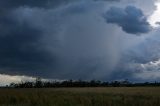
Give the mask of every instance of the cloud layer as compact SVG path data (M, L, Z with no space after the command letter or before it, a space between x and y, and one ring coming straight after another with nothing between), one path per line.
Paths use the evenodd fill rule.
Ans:
M151 30L151 27L147 20L146 14L150 15L155 10L154 5L150 6L150 10L148 10L147 6L137 6L142 2L135 0L134 2L130 2L123 0L104 0L100 1L96 0L83 0L79 1L71 0L39 0L38 2L33 0L16 0L16 2L11 0L1 0L0 7L0 73L3 74L19 75L40 76L45 78L62 79L88 79L111 80L130 78L134 80L139 79L139 75L142 75L148 71L136 71L142 69L141 64L147 64L150 62L160 58L159 51L154 51L147 48L151 45L157 50L159 41L154 45L154 39L159 39L157 30ZM143 34L143 36L130 36L130 34L135 35ZM151 1L150 0L145 3L150 5ZM144 11L147 10L147 13Z

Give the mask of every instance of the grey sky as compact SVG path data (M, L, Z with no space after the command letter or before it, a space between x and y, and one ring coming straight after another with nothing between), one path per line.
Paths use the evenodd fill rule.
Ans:
M153 61L158 61L160 57L158 47L160 41L154 39L158 39L159 28L153 28L148 21L150 16L156 11L155 0L146 0L144 6L142 0L135 0L131 1L125 0L113 0L115 1L107 0L40 0L36 2L33 0L17 0L13 2L12 0L1 0L0 3L0 44L0 74L35 76L40 76L45 78L62 79L84 79L113 80L129 78L132 80L151 80L149 75L153 71L151 70L143 68L146 66L152 69L152 66L148 66L146 65ZM138 76L146 74L146 77L142 79ZM155 79L159 80L160 76L156 75ZM154 73L160 71L158 70L153 68ZM155 66L159 68L159 65ZM137 36L139 34L142 36Z

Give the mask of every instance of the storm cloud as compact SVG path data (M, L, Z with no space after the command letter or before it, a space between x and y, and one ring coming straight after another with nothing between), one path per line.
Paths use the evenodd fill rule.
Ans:
M102 60L98 58L102 58L100 54L104 55L103 52L99 53L98 49L103 51L104 47L103 44L99 43L95 44L98 35L94 32L92 32L93 28L95 29L98 27L93 27L97 22L93 20L97 17L91 19L89 15L99 15L95 13L89 13L92 9L96 7L93 1L89 2L84 2L72 3L57 7L53 6L52 8L46 8L46 6L40 4L46 4L40 2L34 4L33 1L28 2L22 1L12 3L11 1L1 1L5 5L10 5L3 8L8 8L7 12L1 16L0 21L1 25L0 42L0 59L1 57L0 66L0 72L6 74L13 74L34 76L38 76L50 78L59 78L63 79L76 78L88 78L85 73L91 71L95 74L95 70L99 70L96 68L101 66L96 64L106 64L101 62L97 62ZM56 1L54 1L55 5L59 5ZM103 39L103 34L99 40ZM88 26L84 25L87 21ZM93 62L95 58L97 61ZM86 26L86 29L83 27Z
M64 4L64 5L71 2L75 2L75 0L38 0L40 1L32 0L14 0L16 1L10 0L1 0L1 5L0 3L1 8L10 9L11 9L24 6L31 7L46 8L51 8L56 7L60 5Z
M153 31L148 21L146 14L150 15L155 10L154 5L149 7L153 9L146 10L148 13L144 11L149 6L139 7L138 5L141 1L135 1L131 7L132 2L122 0L51 0L41 0L37 1L33 0L1 0L0 3L0 73L1 77L6 74L13 75L17 75L34 76L32 78L38 76L45 78L58 79L81 79L88 80L92 79L105 80L112 80L128 78L136 79L140 79L139 76L144 74L149 76L141 66L141 64L152 69L152 66L148 66L149 63L160 58L159 51L148 50L148 45L152 45L153 47L158 48L158 42L154 45L151 39L159 37L156 36L158 32ZM130 36L130 34L135 35L143 34L145 36ZM150 5L151 0L145 3ZM139 71L140 68L144 71ZM155 79L160 77L156 76ZM148 76L143 79L149 78Z
M151 30L151 26L150 25L147 21L147 17L145 16L144 16L143 12L139 9L133 6L127 6L125 9L116 7L112 7L108 10L104 16L108 24L109 23L116 24L122 28L122 30L128 33L132 34L136 34L147 33Z

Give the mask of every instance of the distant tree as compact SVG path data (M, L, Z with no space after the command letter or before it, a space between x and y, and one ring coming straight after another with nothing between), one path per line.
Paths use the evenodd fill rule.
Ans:
M14 83L12 83L8 86L13 88L16 87L16 84Z
M39 77L36 78L35 86L36 88L40 88L43 87L43 83L41 78Z
M160 83L158 82L154 82L150 83L152 82L138 83L132 83L127 80L127 79L123 81L119 81L107 82L103 82L96 80L87 81L77 80L78 81L73 80L59 81L45 81L45 82L39 77L38 76L34 82L25 82L21 81L20 83L12 83L8 86L5 87L18 88L39 88L54 87L129 87L133 86L131 87L138 86L160 86Z
M110 84L114 87L119 87L121 83L119 81L115 81Z

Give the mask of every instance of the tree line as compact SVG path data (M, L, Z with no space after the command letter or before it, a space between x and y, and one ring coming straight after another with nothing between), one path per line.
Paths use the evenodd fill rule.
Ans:
M12 83L8 86L5 87L16 88L51 88L66 87L129 87L144 86L160 86L160 83L159 82L149 83L151 82L139 83L131 83L131 82L127 80L121 81L103 82L98 80L85 81L79 80L75 81L75 80L57 81L42 81L41 78L37 78L35 81L29 82L29 81L17 83Z

